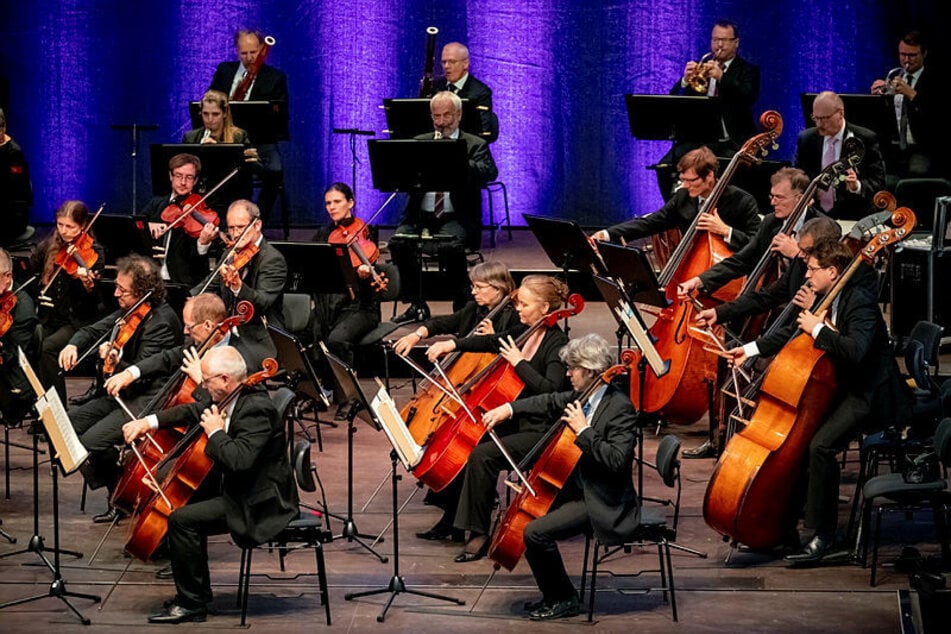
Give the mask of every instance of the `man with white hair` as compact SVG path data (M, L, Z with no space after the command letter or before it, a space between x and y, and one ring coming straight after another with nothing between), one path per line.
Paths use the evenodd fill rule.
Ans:
M470 57L468 47L458 42L451 42L443 47L441 55L441 65L445 76L434 81L434 93L448 91L457 95L462 99L466 99L481 107L479 112L482 130L490 134L482 136L487 143L493 143L498 137L498 124L493 115L492 90L483 82L473 76L469 72Z

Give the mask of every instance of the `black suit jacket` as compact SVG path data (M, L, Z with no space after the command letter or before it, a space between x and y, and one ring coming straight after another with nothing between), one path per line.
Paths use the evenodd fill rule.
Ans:
M916 93L915 99L907 101L908 125L914 137L915 142L919 149L928 156L931 162L931 172L936 176L948 178L951 167L951 161L947 157L946 149L951 140L951 127L946 122L944 114L947 100L941 98L945 94L944 85L946 81L944 77L939 77L932 67L925 65L914 86Z
M209 436L205 452L222 472L222 490L226 508L226 519L230 532L241 544L249 542L259 544L268 541L285 528L290 520L298 516L299 497L287 457L284 427L277 411L263 388L256 387L245 391L236 401L227 431L219 431ZM207 393L199 389L194 394L199 397L197 402L165 410L156 414L161 427L198 423L202 412L212 404Z
M469 301L462 308L448 315L436 316L419 324L426 327L430 336L449 334L458 337L465 337L486 317L489 311L487 307L480 306L474 301ZM493 329L496 333L510 329L519 323L517 315L510 303L499 311L492 319Z
M482 130L490 134L481 136L487 143L491 143L498 139L498 121L493 112L492 91L486 84L469 74L463 87L456 93L460 98L472 101L477 105L486 108L479 111ZM445 76L434 81L434 92L446 91L448 83Z
M283 326L283 292L287 277L287 264L282 254L265 239L261 240L259 251L244 268L244 274L241 287L237 295L228 287L221 284L220 276L216 275L214 280L209 286L208 291L218 294L232 314L239 300L249 300L254 308L254 317L237 329L238 335L249 339L247 346L267 351L266 357L276 356L276 350L262 318L266 319L268 323L279 327ZM192 295L196 295L204 284L198 284L192 290ZM258 368L248 368L253 372Z
M590 428L582 431L574 443L583 452L573 474L580 482L586 508L596 537L608 546L624 543L639 522L638 501L633 484L632 469L636 439L636 414L629 397L610 385L592 416ZM515 415L533 414L545 417L550 421L559 419L568 403L578 398L578 392L569 391L539 395L514 401L511 405Z
M872 212L872 197L885 186L885 166L877 135L871 130L846 122L845 139L854 136L864 143L864 156L857 170L861 189L858 194L850 193L844 183L839 183L835 189L836 200L828 215L837 219L857 220ZM823 138L816 128L812 127L801 132L797 139L797 147L795 166L805 171L811 178L815 178L822 170Z
M124 369L164 350L181 344L183 338L182 325L174 311L166 302L153 306L129 340L122 348L122 355L116 367L117 374ZM72 336L68 344L76 346L81 353L91 346L99 337L111 331L117 319L124 314L125 310L118 310L88 326L81 329ZM150 379L137 381L124 390L129 401L136 401L155 393L160 387L165 377L156 375Z
M183 135L182 142L184 144L200 144L204 135L205 127L190 130ZM250 145L251 141L247 132L240 128L236 128L233 143L237 144Z
M718 96L721 100L723 120L730 139L739 145L756 133L756 129L753 116L753 107L758 97L760 86L760 72L758 67L740 57L735 57L726 70L718 87ZM690 86L683 87L679 79L672 88L669 94L698 95Z
M466 143L468 163L465 187L448 192L454 211L455 219L463 225L467 234L467 243L473 238L481 236L482 214L482 196L481 189L484 184L495 179L498 174L497 167L485 141L473 135L460 131L460 136ZM409 199L401 224L419 226L423 218L421 210L422 194L413 194ZM434 138L434 133L427 133L413 137L418 140L430 140Z
M40 306L37 312L47 334L67 324L78 330L83 326L92 322L102 313L99 308L100 294L98 283L91 291L87 291L81 280L61 272L56 276L47 292L52 301L53 307ZM30 285L31 293L36 293L35 298L43 286L41 282L47 251L51 243L45 240L32 254L30 260L31 272L38 276L37 283ZM99 277L105 266L105 254L103 248L95 242L93 248L97 254L97 261L90 269Z
M802 259L797 257L791 260L783 274L779 279L760 289L740 296L735 301L722 304L715 307L718 322L722 324L777 308L790 301L805 282L806 265Z
M167 237L168 245L165 258L165 263L169 273L170 281L190 287L202 280L208 274L209 262L207 255L200 255L197 250L197 239L189 237L181 227L175 226ZM153 197L140 212L149 222L164 223L161 217L161 212L171 203L168 195ZM159 238L164 243L166 237Z
M658 211L609 227L607 230L612 240L622 238L629 240L653 235L676 227L686 232L699 211L698 200L691 198L685 188L681 188ZM731 186L727 186L721 197L717 206L717 211L723 221L733 229L728 246L735 251L740 249L747 244L760 223L756 201L750 194L741 189Z
M196 344L190 342L185 344L164 350L159 353L148 357L135 364L140 372L140 379L149 379L156 376L167 377L178 373L184 363L184 351ZM233 347L239 352L244 359L250 373L258 371L261 367L261 363L268 354L268 350L255 342L243 337L236 337L232 336L226 345Z
M255 101L281 101L286 111L289 99L286 75L282 71L264 63L259 70L248 96L248 100ZM209 89L223 92L230 97L232 84L240 63L236 61L221 62L217 67ZM272 138L256 138L255 142L261 144L287 140L284 136Z
M20 394L31 402L35 400L32 389L19 365L18 356L18 348L22 348L30 360L31 364L36 362L36 358L30 358L36 352L32 347L37 322L35 306L32 297L22 290L16 294L17 302L11 313L12 323L8 330L0 339L0 389L6 393L0 397L0 401L10 394L12 390L20 390Z
M784 226L785 220L776 217L775 212L771 212L764 217L756 232L745 246L728 258L719 262L699 276L706 291L711 294L732 280L751 274L768 250L773 238ZM820 214L810 206L805 213L805 219L808 220Z

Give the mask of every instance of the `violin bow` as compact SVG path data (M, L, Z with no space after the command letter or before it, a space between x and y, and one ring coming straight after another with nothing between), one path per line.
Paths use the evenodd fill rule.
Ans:
M199 206L232 178L240 171L241 166L235 168L187 210L183 209L183 213L174 221L166 226L165 232L169 231L179 223L183 221L191 211Z
M115 320L112 330L102 334L83 354L78 357L73 367L78 365L94 350L101 344L108 334L112 337L116 331L116 327L123 322L139 308L144 302L148 300L154 291L154 289L151 289L121 316Z
M221 271L223 266L227 264L229 259L232 258L238 247L241 240L250 229L254 222L252 221L243 229L241 233L227 252L223 255L215 269L210 275L197 294L201 294L205 292Z
M154 489L166 503L169 509L174 508L162 490L157 478L144 460L135 443L133 441L129 446L146 473L147 477ZM131 421L137 419L118 395L112 396ZM160 452L165 453L154 440L148 432L145 436Z

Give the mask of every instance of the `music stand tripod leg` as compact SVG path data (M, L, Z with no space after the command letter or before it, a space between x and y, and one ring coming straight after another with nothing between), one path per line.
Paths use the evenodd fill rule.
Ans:
M387 587L383 588L346 594L344 599L348 601L357 598L389 593L389 596L377 618L377 622L383 622L390 607L398 594L402 593L415 595L454 603L458 605L465 605L465 601L448 596L417 590L407 587L404 578L400 575L399 560L399 531L398 518L399 514L398 483L401 477L397 472L397 455L394 449L391 453L392 520L393 530L393 574Z

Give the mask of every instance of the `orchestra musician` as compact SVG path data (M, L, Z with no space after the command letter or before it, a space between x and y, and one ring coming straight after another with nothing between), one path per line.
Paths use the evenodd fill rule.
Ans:
M475 335L455 340L439 341L430 346L427 356L433 363L440 357L455 350L463 352L492 352L500 354L513 368L525 385L521 395L528 396L562 390L565 383L565 365L557 353L567 342L567 335L557 326L536 331L520 349L515 343L515 338L551 311L558 309L568 299L567 286L559 279L542 275L529 275L524 278L517 292L516 308L521 324L495 335ZM492 508L498 476L508 465L498 447L492 442L484 442L475 447L462 474L440 493L439 500L444 510L443 516L431 530L417 536L426 539L452 539L459 534L452 529L470 532L464 550L454 558L458 564L482 559L487 551ZM527 454L544 433L548 422L542 415L524 415L502 425L497 432L512 458L517 461Z
M231 240L238 240L234 259L248 260L241 269L236 269L233 262L220 262L213 274L207 290L198 285L192 289L192 295L206 290L219 295L231 313L239 300L249 300L254 307L254 317L237 328L238 336L249 338L254 345L266 350L268 358L276 356L276 350L266 327L266 322L279 326L283 323L283 291L287 277L287 264L282 254L266 240L262 232L262 222L258 206L249 200L239 199L230 205L227 212L227 232ZM217 232L217 228L203 233L198 239L198 253L203 254L208 253Z
M248 372L242 355L230 345L210 349L200 362L201 388L196 390L197 402L172 408L126 424L123 429L125 440L130 443L157 427L200 424L207 439L206 454L222 474L222 495L201 501L195 501L173 511L169 517L167 538L176 594L163 610L148 617L148 622L172 624L205 621L212 594L208 563L207 536L229 532L239 545L261 544L268 541L284 529L290 520L298 516L298 493L287 457L285 431L280 417L263 387L242 388ZM236 390L241 390L237 399L223 412L215 405Z
M187 153L182 153L173 156L169 161L169 176L172 194L153 197L140 212L147 218L150 231L154 239L164 239L165 255L162 260L161 273L162 279L191 287L208 274L208 256L199 254L196 239L188 236L180 223L168 231L168 225L161 217L163 211L170 205L179 203L192 194L201 172L201 162L198 157ZM214 225L206 229L209 234L213 233Z
M722 131L721 140L711 145L711 149L719 156L732 156L756 131L753 114L753 107L758 98L760 87L760 72L758 67L737 54L740 42L739 26L732 21L720 20L715 23L711 32L711 50L699 60L686 62L683 75L670 90L671 95L704 96L716 96L720 100L722 115ZM699 147L700 143L685 141L674 145L660 161L660 165L675 165L684 154ZM657 169L657 178L661 193L666 202L672 195L674 180L668 169ZM696 81L698 77L706 78L706 82Z
M683 186L657 211L595 232L591 238L603 241L631 240L656 234L674 228L684 231L689 227L716 185L718 165L718 160L709 148L702 147L685 153L678 162L677 167ZM697 228L723 237L729 247L735 252L745 246L757 229L760 221L756 201L750 194L729 184L722 195L716 209L700 218Z
M848 169L845 180L826 191L819 191L818 204L822 211L837 219L858 220L872 211L872 196L885 187L885 167L877 136L873 131L846 121L843 102L837 94L831 91L823 91L816 96L812 108L812 119L816 125L801 132L798 136L795 166L803 170L813 179L827 166L840 159L844 140L855 136L864 144L864 156L858 169Z
M861 433L871 433L899 420L905 420L910 413L909 389L902 383L878 302L877 277L868 265L862 264L869 274L854 274L826 313L814 314L809 308L800 311L796 323L728 352L737 365L750 356L775 354L797 329L813 338L815 347L831 356L836 374L840 393L809 444L804 527L812 531L812 537L798 552L785 556L788 564L802 566L820 562L833 548L837 523L840 467L836 454ZM853 256L847 245L833 240L826 240L815 244L806 261L806 279L817 295L826 294L852 262Z
M394 351L403 357L422 340L439 335L452 335L456 337L464 337L470 333L478 335L486 335L507 330L514 326L517 318L515 311L510 305L505 307L488 320L487 315L515 290L515 284L507 265L498 261L490 261L477 264L468 272L473 300L468 302L460 309L449 315L433 317L423 322L413 331L405 335L394 343Z
M59 270L56 257L83 234L92 219L89 208L81 201L65 201L55 212L56 230L40 243L31 257L31 270L40 277L30 288L40 290L50 285L46 292L50 302L41 302L38 311L39 320L42 326L42 340L38 374L42 384L56 389L63 404L67 404L65 379L60 372L59 359L60 352L80 328L91 323L97 318L100 300L96 283L104 266L104 250L94 241L92 248L98 257L91 268L79 267L74 277Z
M732 280L750 274L767 251L778 253L786 262L798 256L799 250L795 235L803 223L819 213L811 206L799 218L797 224L789 234L781 232L786 220L797 206L810 182L809 178L802 170L787 167L776 171L771 178L770 199L774 210L763 218L756 232L745 246L728 258L719 262L698 276L691 278L680 284L678 292L685 300L692 292L702 290L707 294L711 294Z
M924 39L920 31L910 31L904 35L898 44L899 67L884 79L876 79L871 86L871 94L894 94L894 108L899 141L899 152L900 164L894 172L901 178L914 177L943 176L947 174L947 167L942 150L948 140L948 126L943 122L942 111L943 101L940 96L939 78L925 67L928 51Z
M28 164L21 147L8 135L5 111L0 107L0 245L6 246L31 238L32 230L28 227L29 211L33 201L33 197Z
M573 616L580 611L579 599L566 571L556 542L591 530L604 545L618 545L636 528L639 521L638 500L633 484L632 469L636 439L636 414L628 395L607 383L599 387L582 403L577 399L612 363L612 355L607 342L599 335L589 334L569 342L558 354L566 367L572 390L519 398L483 414L483 422L490 427L516 416L530 414L564 422L577 436L575 443L582 453L569 481L564 484L548 514L531 521L524 529L525 556L542 596L542 600L525 604L532 620L547 620Z
M165 288L154 260L138 255L132 255L118 260L115 290L118 309L93 324L83 327L71 337L68 344L60 351L58 362L65 373L75 367L80 354L112 331L112 340L99 344L98 355L105 362L113 355L116 370L121 371L167 349L180 345L182 341L182 328L176 313L165 301ZM109 499L119 476L116 445L122 443L122 426L129 418L112 395L102 395L87 401L69 416L82 445L91 453L80 469L90 488L108 487ZM156 375L150 380L144 380L123 390L122 399L133 412L143 407L160 389L167 375ZM120 319L151 291L144 303L151 308L137 324L130 319L123 324ZM113 522L120 513L111 506L106 512L92 517L95 523ZM120 347L114 344L124 335L128 340ZM133 328L132 333L122 333L127 328Z
M477 244L481 235L482 205L481 186L497 177L498 172L487 143L478 137L459 130L462 114L461 98L447 90L436 94L429 103L435 132L416 136L417 140L440 139L463 139L466 144L468 160L466 184L462 189L448 192L430 192L411 196L397 229L389 244L393 260L400 272L402 301L410 304L407 310L393 320L398 323L422 321L430 317L429 309L423 298L420 282L419 241L398 236L415 236L423 232L453 236L451 240L436 241L434 246L427 245L424 249L433 249L440 261L440 268L445 270L449 287L458 289L460 303L464 303L465 274L466 268L465 248Z
M441 66L445 77L434 80L434 93L449 91L482 107L479 112L483 131L490 134L482 137L488 144L497 140L499 131L497 121L493 112L492 91L485 83L474 77L469 72L469 64L470 60L468 47L458 42L452 42L445 45L441 52Z
M0 248L0 413L5 424L16 425L32 407L35 400L35 395L19 365L18 356L18 349L22 349L28 356L33 355L35 351L33 346L36 323L35 305L31 296L23 289L16 292L13 273L13 261L6 249Z
M230 100L236 100L235 93L250 70L257 69L253 79L242 100L279 102L281 107L286 109L289 99L286 75L275 67L258 61L265 43L263 34L256 30L240 29L234 33L234 44L239 61L222 62L217 67L208 90L223 92ZM271 136L262 136L254 139L262 171L262 186L258 202L265 219L270 214L283 179L282 156L278 145L278 141L287 141L286 137L279 133Z

